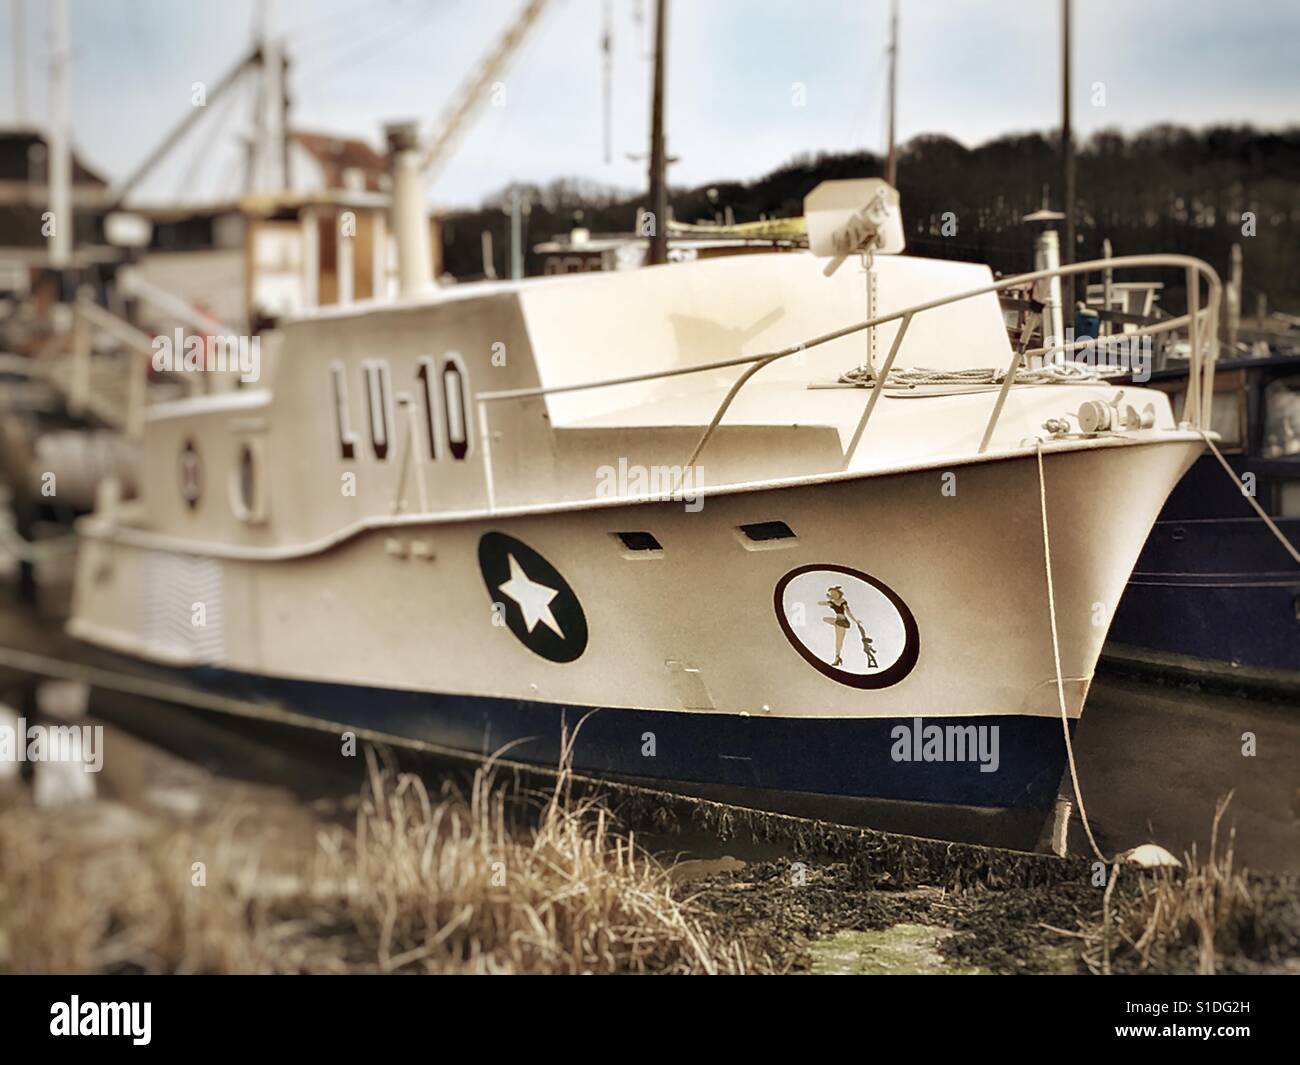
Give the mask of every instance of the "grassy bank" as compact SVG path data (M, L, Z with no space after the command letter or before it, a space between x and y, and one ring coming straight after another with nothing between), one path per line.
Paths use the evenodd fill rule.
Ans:
M525 817L486 771L478 773L466 794L449 789L432 796L420 778L381 770L372 756L368 782L349 824L327 821L290 828L263 809L234 807L187 819L149 819L103 805L42 811L21 803L0 814L0 969L12 972L292 972L735 973L772 971L775 963L754 937L742 934L676 891L666 868L613 826L607 812L591 800L573 798L563 774L552 791L535 799Z

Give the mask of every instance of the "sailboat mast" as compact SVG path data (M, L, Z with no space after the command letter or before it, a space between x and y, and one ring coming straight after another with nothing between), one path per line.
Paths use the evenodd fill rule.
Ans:
M898 0L891 0L890 42L889 47L888 116L888 148L885 180L892 187L897 188L896 117L897 67L898 37Z
M48 158L49 204L53 225L50 237L49 250L51 266L57 270L67 269L71 264L73 228L74 223L71 194L72 183L68 91L68 66L69 60L68 13L66 0L54 0L49 9L51 21L50 86L50 121L48 133Z
M1071 116L1071 0L1062 0L1062 146L1063 180L1064 245L1061 250L1061 265L1069 265L1074 261L1076 244L1075 225L1075 164ZM1063 277L1066 324L1073 324L1075 310L1073 277Z
M650 237L649 252L649 264L661 264L667 262L668 234L668 200L666 178L666 156L664 136L664 77L667 0L657 0L651 140L649 171L649 190L650 208L653 218L653 231Z

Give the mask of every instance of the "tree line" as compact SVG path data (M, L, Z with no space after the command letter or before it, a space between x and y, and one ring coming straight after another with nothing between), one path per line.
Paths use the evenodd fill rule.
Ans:
M1247 126L1218 126L1199 131L1163 124L1131 134L1101 131L1076 146L1075 261L1101 257L1103 240L1109 237L1115 254L1182 253L1203 258L1227 278L1231 245L1241 243L1244 257L1243 313L1253 314L1262 293L1270 309L1300 314L1300 127L1268 132ZM1060 210L1063 186L1059 135L1026 133L1003 136L971 149L944 135L924 135L911 140L900 151L897 174L910 253L984 262L1003 274L1032 269L1034 227L1022 218L1045 204ZM461 280L482 276L481 231L493 231L496 271L503 276L508 272L510 198L516 189L530 205L525 234L527 272L541 271L533 245L581 225L593 232L631 232L646 196L569 178L543 186L508 186L479 209L450 215L444 221L444 266ZM690 223L728 215L737 222L801 215L803 197L824 179L882 176L885 161L873 152L803 154L760 178L748 182L722 181L669 191L674 217ZM1172 311L1182 309L1181 279L1170 276L1164 300Z

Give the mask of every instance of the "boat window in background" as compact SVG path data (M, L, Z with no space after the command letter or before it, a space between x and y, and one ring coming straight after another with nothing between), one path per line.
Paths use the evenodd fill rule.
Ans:
M1274 458L1289 456L1300 456L1300 375L1273 381L1265 390L1264 458Z

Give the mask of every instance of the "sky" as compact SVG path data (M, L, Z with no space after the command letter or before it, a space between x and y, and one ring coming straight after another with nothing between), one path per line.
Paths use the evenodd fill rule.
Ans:
M803 152L884 150L888 0L669 0L667 124L674 186L757 177ZM430 191L431 201L445 207L470 206L513 181L541 182L572 176L633 191L643 186L648 135L654 0L554 0L503 77L504 99L482 109ZM1300 123L1300 0L1074 0L1074 125L1081 135L1106 127L1134 130L1165 121L1194 126L1240 121L1267 127ZM274 0L268 16L274 32L288 39L295 127L360 136L379 146L383 122L416 118L430 135L447 100L521 8L524 0ZM71 38L71 96L75 147L88 163L111 179L124 176L190 108L193 82L213 85L250 45L263 3L252 0L68 0ZM1055 0L900 0L898 140L940 132L972 145L1004 133L1053 127L1060 114L1060 4ZM209 104L203 120L143 191L150 200L184 198L237 186L241 141L251 131L251 89L243 95ZM46 120L49 0L0 0L0 124L20 120L15 45L26 59L26 120ZM612 161L604 160L601 34L607 5L612 29ZM25 11L24 39L16 41L14 5Z

